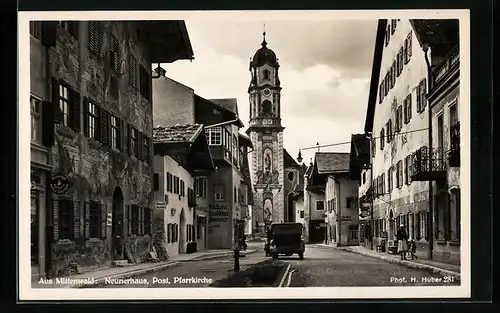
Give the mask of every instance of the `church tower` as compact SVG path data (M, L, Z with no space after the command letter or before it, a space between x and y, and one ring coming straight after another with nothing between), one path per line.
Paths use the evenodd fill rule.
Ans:
M284 179L284 160L283 133L284 128L281 124L280 94L281 90L278 70L279 64L275 53L268 48L264 32L261 46L250 61L249 70L251 74L251 79L248 91L249 95L250 119L247 132L252 142L254 149L249 155L254 201L252 216L255 230L261 233L265 232L266 227L273 222L285 222L285 200Z

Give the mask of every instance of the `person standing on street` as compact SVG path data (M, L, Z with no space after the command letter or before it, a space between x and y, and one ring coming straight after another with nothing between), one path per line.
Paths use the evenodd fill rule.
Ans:
M396 237L396 238L398 242L398 252L401 256L401 260L407 260L406 255L408 251L408 245L407 240L408 242L408 236L405 229L404 224L401 224L397 232Z

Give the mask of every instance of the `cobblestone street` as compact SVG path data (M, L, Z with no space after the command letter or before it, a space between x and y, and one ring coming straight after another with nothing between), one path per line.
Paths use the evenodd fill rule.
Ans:
M385 261L353 253L340 250L307 246L304 260L300 260L295 256L287 258L285 257L279 259L288 260L292 263L292 270L297 270L292 275L292 281L290 287L320 287L367 286L439 286L458 285L461 283L455 280L451 277L445 277L441 275L421 270L409 268L403 265L389 263Z

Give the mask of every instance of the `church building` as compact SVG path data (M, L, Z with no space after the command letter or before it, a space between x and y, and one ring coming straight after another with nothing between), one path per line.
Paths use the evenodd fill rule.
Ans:
M281 104L280 99L281 91L279 75L279 64L276 54L267 45L265 31L261 49L257 50L250 62L251 81L248 89L250 105L250 120L247 132L252 142L254 149L250 154L249 158L251 170L251 178L253 186L253 198L254 202L252 216L254 223L254 233L263 234L272 222L293 222L295 218L294 210L292 205L287 205L288 195L295 190L296 185L300 183L298 177L303 175L303 168L295 162L283 146L284 141L283 134L284 128L281 123Z

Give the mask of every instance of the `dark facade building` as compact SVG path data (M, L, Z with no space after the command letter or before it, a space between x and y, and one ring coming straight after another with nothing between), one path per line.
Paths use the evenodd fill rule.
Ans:
M53 21L39 22L30 22L32 147L32 277L67 275L111 266L112 262L140 262L148 258L151 250L151 210L153 198L152 143L152 109L151 64L158 62L168 63L181 59L192 59L193 54L184 21Z
M460 64L459 41L459 20L412 20L412 25L416 32L417 38L425 54L429 53L431 57L427 56L429 71L429 90L426 97L429 103L429 149L421 151L414 156L413 176L415 180L427 180L432 182L433 228L433 237L432 258L439 261L456 264L460 264L461 222L461 197L460 170L461 166L460 137Z

